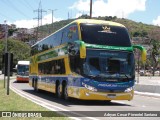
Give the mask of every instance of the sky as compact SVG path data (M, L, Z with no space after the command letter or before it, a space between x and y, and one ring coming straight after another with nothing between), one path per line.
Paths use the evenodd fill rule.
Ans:
M89 9L90 11L89 5L90 7L90 0L0 0L0 24L4 24L4 20L8 24L15 24L19 28L30 28L37 27L38 23L38 19L37 21L38 15L38 9L42 9L42 25L47 24L51 24L52 22L52 10L53 12L53 22L59 21L61 20L65 20L69 18L76 18L82 15L83 14L88 14L88 16L90 12ZM93 8L92 15L93 17L104 16L116 16L119 18L124 18L132 20L137 22L141 22L147 24L157 25L160 26L160 0L92 0L93 4Z

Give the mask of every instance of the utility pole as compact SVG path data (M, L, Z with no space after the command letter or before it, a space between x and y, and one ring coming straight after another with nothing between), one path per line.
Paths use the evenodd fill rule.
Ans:
M48 10L52 11L52 32L54 28L53 23L53 19L54 11L58 10L56 9L53 10L51 9Z
M38 17L33 19L37 19L38 23L36 35L36 39L38 40L38 39L39 26L42 26L42 13L45 12L46 12L46 11L42 9L41 0L39 3L39 8L36 10L33 11L38 13Z
M68 13L68 21L69 19L69 11Z
M90 0L90 20L92 17L92 0Z

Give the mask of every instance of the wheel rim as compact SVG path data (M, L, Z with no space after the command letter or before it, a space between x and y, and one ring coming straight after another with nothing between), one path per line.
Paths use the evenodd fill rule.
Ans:
M68 97L67 86L65 86L64 94L64 98L67 99L68 99Z
M60 98L61 97L60 86L61 85L58 85L57 92L57 96Z
M35 83L35 91L37 91L38 93L37 81Z

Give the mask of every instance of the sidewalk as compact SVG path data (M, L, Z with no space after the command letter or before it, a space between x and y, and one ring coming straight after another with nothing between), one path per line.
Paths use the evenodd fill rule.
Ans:
M4 80L4 75L2 73L0 76L0 80ZM14 76L10 76L10 79L15 79L16 77L16 75L12 75ZM7 77L6 75L6 79L7 81Z
M149 77L151 76L141 77L140 75L139 79L138 81L138 77L136 77L135 90L136 91L139 93L139 92L143 92L147 93L151 95L151 93L155 94L159 94L160 96L160 76L153 76Z

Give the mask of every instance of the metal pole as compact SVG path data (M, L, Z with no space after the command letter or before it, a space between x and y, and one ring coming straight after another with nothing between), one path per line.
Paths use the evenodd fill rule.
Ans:
M139 83L139 55L140 57L139 52L138 50L138 74L137 79L137 83Z
M7 46L8 42L7 44L8 31L7 22L6 24L7 21L6 20L4 21L5 25L5 53L3 54L7 53ZM5 87L6 78L5 80L6 77L5 76L6 67L5 69L5 56L4 59L4 89Z
M57 9L51 10L53 9L47 9L51 11L52 11L52 32L54 27L53 26L53 21L54 11L58 10Z
M52 33L53 31L53 18L54 10L50 10L52 11Z
M90 20L92 17L92 0L90 0Z
M7 82L7 95L9 95L9 87L10 83L9 85L10 81L10 66L11 56L9 52L8 54L8 69L7 73L8 77Z

